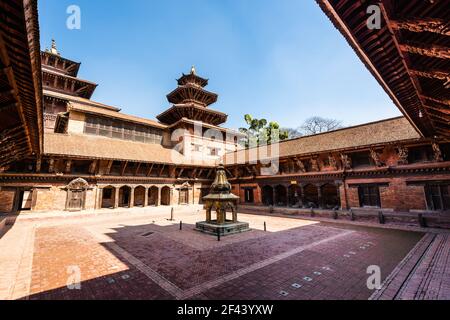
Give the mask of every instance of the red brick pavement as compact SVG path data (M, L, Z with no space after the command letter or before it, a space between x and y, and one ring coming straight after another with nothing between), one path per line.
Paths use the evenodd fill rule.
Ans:
M273 232L253 231L249 233L226 238L220 243L213 237L194 232L191 225L185 224L183 231L178 231L178 224L135 221L130 217L123 220L126 226L114 221L88 221L71 225L66 223L49 227L44 226L36 230L30 297L34 299L208 299L367 299L372 292L366 288L367 267L372 264L380 265L384 279L405 256L420 238L422 234L400 231L327 224L304 225L289 229L292 219L272 218L274 224L287 226ZM70 290L66 287L71 266L77 266L81 272L81 290ZM185 219L191 224L197 217L190 217ZM255 223L250 216L244 216L249 221Z

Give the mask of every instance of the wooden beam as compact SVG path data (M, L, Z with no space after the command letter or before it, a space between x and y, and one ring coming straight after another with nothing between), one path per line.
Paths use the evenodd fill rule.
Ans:
M140 168L141 167L141 163L139 162L135 171L135 174L133 175L137 176Z
M162 176L163 172L165 168L165 164L163 164L159 174L159 176Z
M448 47L441 46L435 45L413 44L400 44L399 47L403 52L407 52L412 54L416 54L429 57L445 59L450 59L450 51Z
M123 176L125 172L126 168L128 164L128 161L125 161L122 165L121 172L121 176Z
M443 124L450 128L450 118L448 117L442 117L433 113L427 112L428 116L432 118L432 120Z
M215 169L210 169L207 175L206 179L209 179L210 176L214 170Z
M410 69L409 72L411 75L419 77L432 79L436 79L444 81L444 86L446 89L450 89L450 74L446 72L438 71L422 71Z
M106 175L109 175L110 174L113 163L113 160L109 160L111 161L108 161L108 163L106 171Z
M93 160L91 163L89 170L90 175L91 174L95 174L95 173L97 166L98 160Z
M71 161L70 159L66 161L65 168L65 173L67 174L71 173L72 165L72 159Z
M422 95L421 94L421 99L424 100L428 100L441 105L449 107L450 105L450 99L444 100L439 99Z
M390 21L392 28L397 30L402 29L407 30L411 32L428 32L435 33L443 35L450 36L450 29L448 25L445 20L434 18L413 18L409 19L405 19L391 20Z
M169 177L171 178L175 178L176 176L176 172L177 168L176 166L172 166L170 167L169 168Z
M425 103L424 108L429 109L434 111L439 112L445 115L450 115L450 108L448 109L444 108L440 108L436 107L426 104Z
M239 178L239 169L237 166L233 168L234 173L234 177L237 178Z
M192 179L196 179L197 177L197 173L198 169L197 168L193 170L191 176Z
M154 164L151 164L149 167L149 168L146 175L148 178L150 176L152 171L154 167Z

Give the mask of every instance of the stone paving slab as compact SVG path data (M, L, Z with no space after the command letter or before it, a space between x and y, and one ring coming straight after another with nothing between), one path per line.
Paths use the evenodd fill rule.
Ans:
M196 211L185 207L176 214L177 221L168 221L167 211L156 208L119 213L59 219L52 216L48 219L19 221L0 241L0 268L7 271L0 276L0 299L260 299L367 299L373 293L366 286L368 265L379 265L382 271L382 280L386 279L422 237L420 233L366 227L269 216L240 215L240 220L249 222L254 231L223 238L219 243L216 238L193 231L194 223L203 217ZM441 297L449 289L441 280L442 276L435 276L420 284L423 299ZM447 246L447 240L436 246L434 257L426 260L441 275L448 275L448 256L442 248ZM66 285L78 277L78 271L81 290L70 290ZM437 296L428 289L440 287ZM183 230L179 230L179 220L183 220ZM418 270L417 275L429 274ZM267 233L262 229L267 222Z

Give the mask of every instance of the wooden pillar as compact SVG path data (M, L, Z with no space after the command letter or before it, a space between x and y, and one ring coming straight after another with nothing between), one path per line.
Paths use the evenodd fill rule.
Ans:
M161 206L162 189L163 188L158 187L158 195L157 200L155 204L156 207Z
M305 197L304 191L304 187L303 185L299 185L299 187L301 194L299 195L299 199L301 207L304 207Z
M145 191L144 202L143 207L147 207L148 205L148 199L149 201L148 196L149 188L147 187L145 187Z
M120 189L119 187L115 187L115 192L114 196L115 196L114 203L114 207L116 210L119 206L119 199Z
M135 192L135 187L131 187L130 194L129 204L129 208L133 208L134 206L135 200L134 202L135 198L134 200Z
M235 223L239 222L237 220L237 209L235 205L233 205L232 208L232 219L234 223Z
M105 190L101 187L98 187L98 192L97 194L98 196L95 209L100 209L102 208L103 196L103 190Z
M322 189L320 185L317 185L318 202L318 207L322 209L324 207L323 202L322 193Z
M341 194L340 188L341 184L339 183L335 183L337 193L337 197L339 204L340 209L342 210L342 209L343 205L342 207Z
M286 187L286 207L288 207L289 209L290 205L290 200L289 187Z
M211 207L208 207L206 210L206 222L209 222L207 223L211 222Z
M272 198L273 202L273 206L276 206L277 203L276 202L277 199L276 194L276 187L272 187L273 193L273 200Z

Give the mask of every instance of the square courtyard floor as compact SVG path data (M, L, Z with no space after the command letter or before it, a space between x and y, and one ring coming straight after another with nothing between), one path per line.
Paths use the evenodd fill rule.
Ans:
M250 222L251 232L223 237L220 242L215 237L194 231L195 222L204 219L203 213L197 209L177 208L175 212L176 221L168 221L170 208L146 208L108 214L83 216L51 217L36 219L19 219L0 239L0 267L3 271L0 280L0 299L288 299L368 299L374 292L367 287L368 267L373 265L380 266L382 281L392 272L424 235L420 233L268 216L240 214L239 221ZM66 285L80 282L80 288L71 289ZM267 233L262 229L267 222ZM184 222L180 232L180 220Z

